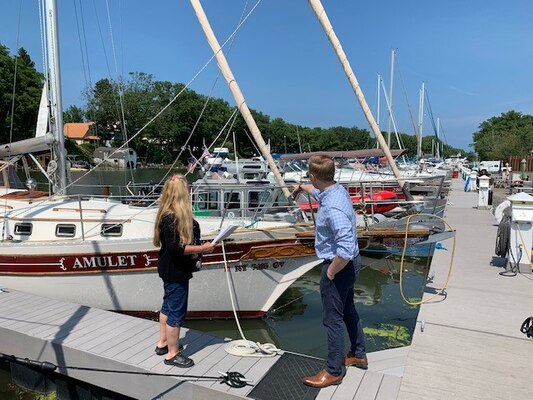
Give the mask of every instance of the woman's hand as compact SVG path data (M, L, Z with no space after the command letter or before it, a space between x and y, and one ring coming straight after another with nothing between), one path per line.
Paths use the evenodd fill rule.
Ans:
M201 250L201 253L211 253L213 252L216 245L211 242L206 242L200 246Z

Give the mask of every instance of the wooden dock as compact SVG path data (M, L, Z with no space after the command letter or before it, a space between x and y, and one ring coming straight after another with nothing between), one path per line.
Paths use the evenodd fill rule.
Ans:
M190 369L183 369L167 366L163 363L163 357L154 354L154 348L158 338L159 323L125 315L63 302L2 288L0 295L0 352L22 358L50 362L59 366L87 367L122 371L193 375L199 378L186 378L119 374L106 372L59 369L60 373L105 389L138 399L244 399L280 357L266 358L239 357L225 353L224 346L228 339L182 328L181 343L185 346L184 353L197 363ZM407 354L407 347L369 354L371 368L367 372L350 367L343 384L337 387L327 388L319 392L317 399L340 399L345 398L370 399L388 399L397 393ZM239 371L254 382L250 385L237 390L215 380L202 378L218 376L218 371L231 371Z
M500 276L499 272L503 271L502 260L494 255L497 227L496 222L489 210L477 210L478 198L477 192L463 192L464 180L453 180L453 190L450 194L445 218L457 231L457 243L451 279L445 294L420 307L417 325L410 348L398 398L402 400L431 399L533 399L533 340L520 332L521 323L533 314L533 275L522 274L512 277ZM442 284L446 278L452 245L450 239L443 244L448 251L436 250L429 275L434 277L426 287L424 299L430 297Z

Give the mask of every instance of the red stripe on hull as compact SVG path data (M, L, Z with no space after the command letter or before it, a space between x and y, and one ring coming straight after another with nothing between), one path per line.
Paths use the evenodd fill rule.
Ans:
M27 274L41 275L45 274L62 275L97 273L138 272L157 268L158 250L148 250L136 252L126 252L114 251L98 253L79 253L20 255L0 255L0 274L18 275ZM230 243L225 244L226 257L228 262L237 262L253 248L266 245L273 245L272 240ZM218 245L213 254L207 254L203 256L203 262L205 266L222 263L224 259L221 249ZM294 244L296 240L284 239L274 242L277 246Z

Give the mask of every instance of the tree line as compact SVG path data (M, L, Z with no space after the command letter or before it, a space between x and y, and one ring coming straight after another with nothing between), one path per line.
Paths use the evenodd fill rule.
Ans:
M233 149L233 133L236 139L236 146L241 157L257 153L247 127L243 119L227 101L219 98L210 98L185 87L183 83L155 80L151 74L142 72L133 72L117 80L102 79L83 91L84 107L71 105L64 112L64 122L95 122L95 134L104 142L114 140L116 145L130 139L129 146L136 150L141 160L147 163L172 163L189 137L188 146L201 153L204 144L209 145L218 136L226 139L226 146ZM0 140L4 143L33 137L44 77L37 70L28 53L22 48L12 57L7 47L0 44ZM257 110L251 109L252 114L265 140L270 143L272 152L301 152L325 150L352 150L376 147L376 140L367 129L338 126L326 128L303 126L289 123L280 118L273 118ZM480 159L506 159L511 155L529 154L533 144L533 116L510 111L500 116L491 118L481 123L477 132L473 133L473 151L477 153ZM443 156L455 155L466 151L441 143L435 136L424 136L422 142L422 151L426 154L433 154L437 144L443 149ZM408 156L414 158L417 153L417 136L400 132L399 136ZM71 142L68 146L69 151L76 152L76 147ZM391 142L391 148L400 148L394 138ZM181 162L185 163L189 153L184 151ZM165 109L152 123L148 123L163 109ZM473 159L474 152L465 153ZM221 145L223 139L219 139L215 145ZM15 88L12 87L16 70Z

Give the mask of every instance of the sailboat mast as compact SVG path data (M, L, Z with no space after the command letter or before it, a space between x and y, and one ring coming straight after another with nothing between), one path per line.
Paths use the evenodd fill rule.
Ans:
M395 55L395 51L394 48L391 52L391 65L390 74L389 97L389 104L390 102L389 109L388 117L387 138L387 144L390 149L391 143L391 130L393 103L393 93L394 73Z
M231 70L223 52L210 25L206 15L201 5L199 0L190 0L202 28L210 46L214 52L219 68L222 73L241 113L257 144L262 154L265 158L274 175L276 182L280 185L285 196L290 200L291 196L273 158L249 109L246 103L243 95Z
M47 78L50 86L51 118L51 130L54 137L55 159L57 166L54 172L56 179L54 179L54 192L64 194L66 186L66 158L64 146L63 124L61 82L58 30L56 0L45 0L45 22L47 37L47 49L48 65L49 69Z
M419 97L419 114L418 129L417 154L419 160L423 157L422 148L423 125L424 102L425 92L425 84L426 83L422 82L422 86L420 90Z
M402 190L405 184L405 180L401 174L393 158L389 148L371 112L360 87L356 77L348 61L341 44L335 33L324 8L319 0L308 0L336 53L338 58L341 63L349 81L354 91L365 116L379 144L383 151L392 171L397 179Z

